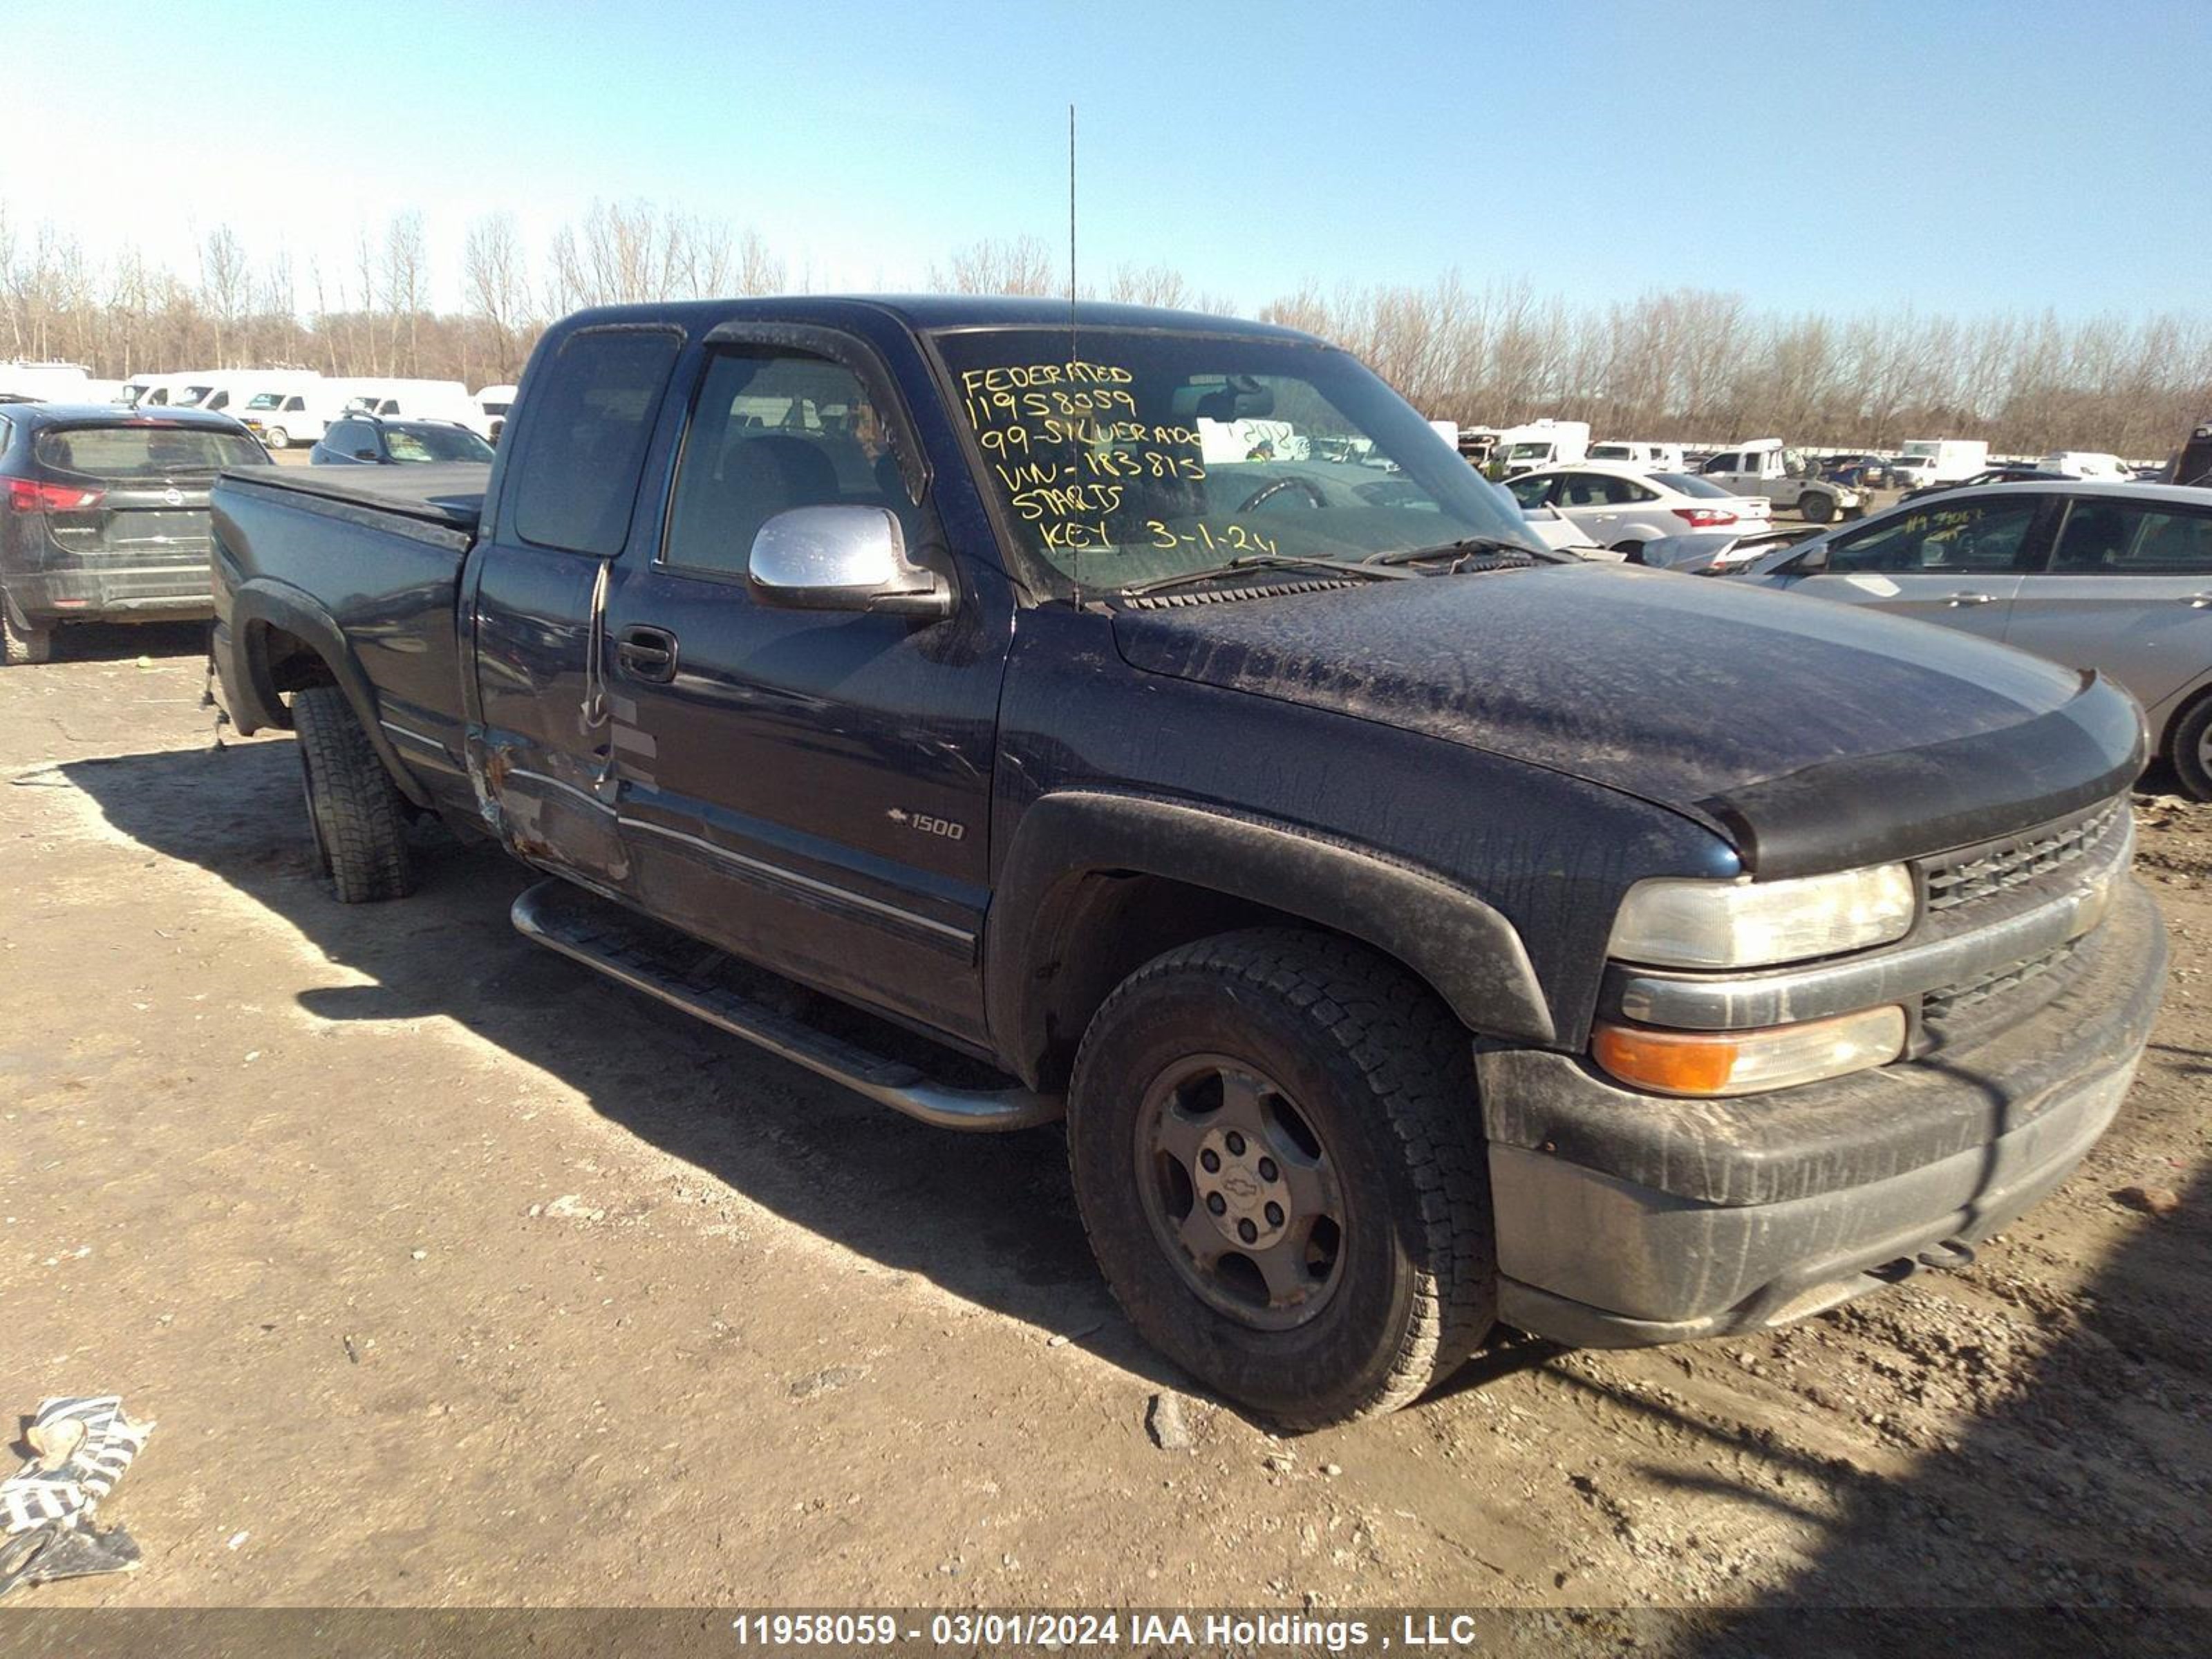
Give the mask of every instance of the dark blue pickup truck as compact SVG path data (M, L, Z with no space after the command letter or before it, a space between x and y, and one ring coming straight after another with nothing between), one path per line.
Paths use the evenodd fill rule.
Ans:
M1106 1279L1143 1334L1207 1385L1294 1426L1337 1421L1413 1400L1504 1322L1574 1344L1644 1344L1771 1327L1922 1269L1950 1267L2064 1177L2119 1109L2163 985L2164 934L2130 867L2141 715L2114 686L1959 635L1857 611L1550 553L1416 412L1346 354L1292 331L1139 309L1009 301L812 299L668 304L580 313L544 337L491 466L227 474L216 486L216 669L236 725L297 731L318 853L340 899L397 898L410 887L408 819L433 812L544 872L514 909L530 937L896 1109L952 1128L1017 1129L1065 1116L1075 1197Z

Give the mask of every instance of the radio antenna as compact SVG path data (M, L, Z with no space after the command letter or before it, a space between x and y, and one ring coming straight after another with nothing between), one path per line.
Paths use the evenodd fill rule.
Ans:
M1068 137L1068 289L1070 337L1067 374L1073 375L1079 356L1077 347L1078 312L1077 263L1077 105L1072 100L1069 106ZM1081 580L1082 544L1079 540L1075 547L1072 574L1075 606L1079 612L1084 603ZM1076 459L1071 446L1071 460Z

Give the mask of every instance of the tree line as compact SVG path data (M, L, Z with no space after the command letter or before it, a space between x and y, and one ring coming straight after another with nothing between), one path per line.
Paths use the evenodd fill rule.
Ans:
M1425 285L1299 286L1249 313L1343 343L1431 416L1495 427L1547 416L1587 420L1609 435L1701 441L1772 434L1805 444L1888 449L1908 437L1985 438L2000 454L2081 447L2162 458L2212 409L2212 318L2179 314L2063 320L2053 312L1972 317L1899 308L1842 315L1765 312L1740 295L1699 289L1657 289L1601 306L1572 305L1518 279L1472 283L1454 271ZM257 258L227 226L200 239L192 270L162 269L129 247L103 261L53 226L22 227L0 209L0 356L79 362L105 378L179 367L297 365L335 374L394 374L489 383L513 380L548 320L585 305L803 290L811 285L755 232L665 206L598 203L532 249L507 212L472 220L459 250L459 310L433 305L433 250L417 212L361 228L342 263L300 264L283 251ZM1066 292L1066 266L1042 240L1027 237L970 243L927 266L924 285L938 291L1052 295ZM1246 309L1158 264L1123 264L1080 287L1091 297L1239 314Z

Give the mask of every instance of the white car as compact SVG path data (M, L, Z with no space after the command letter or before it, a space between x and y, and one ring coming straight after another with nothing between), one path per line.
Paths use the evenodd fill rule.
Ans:
M1646 543L1697 531L1724 530L1771 519L1771 503L1765 497L1737 495L1698 476L1676 472L1645 473L1631 465L1586 464L1529 473L1507 481L1505 487L1526 512L1551 507L1578 528L1595 545L1618 550L1635 560Z
M1935 458L1928 456L1898 456L1884 464L1893 485L1901 485L1908 490L1937 483L1937 464Z

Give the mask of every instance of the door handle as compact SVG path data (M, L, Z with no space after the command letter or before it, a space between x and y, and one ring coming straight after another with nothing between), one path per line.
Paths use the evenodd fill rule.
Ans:
M622 670L631 678L649 682L667 683L675 678L678 658L678 640L672 632L654 627L634 626L623 629L617 639L617 660Z
M1972 592L1962 592L1948 596L1945 601L1946 605L1954 608L1984 605L1995 602L1995 595Z

